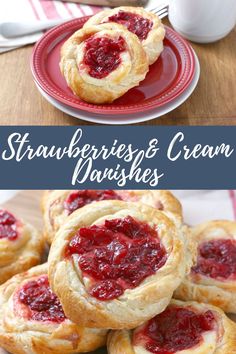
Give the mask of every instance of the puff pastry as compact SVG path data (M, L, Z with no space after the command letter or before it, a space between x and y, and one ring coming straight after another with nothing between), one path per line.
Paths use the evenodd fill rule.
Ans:
M41 257L44 250L44 239L33 226L23 221L18 219L12 214L6 210L0 208L0 280L0 284L4 283L8 279L12 276L28 269L40 263Z
M172 213L182 220L182 208L180 202L175 198L171 192L164 190L118 190L63 190L55 190L53 191L46 191L43 195L41 204L43 213L45 233L44 231L47 242L51 244L55 234L70 214L79 208L92 202L104 200L120 200L136 202L141 202L163 211Z
M60 303L56 295L52 293L48 283L47 268L47 263L33 268L27 272L16 275L0 287L0 346L14 354L59 354L87 352L91 351L105 344L107 331L106 330L92 329L85 328L79 325L76 325L66 318Z
M212 304L218 306L227 312L236 313L236 222L223 220L217 220L204 223L198 226L193 229L193 234L198 244L198 253L197 264L193 267L191 272L184 280L176 292L175 296L180 299L187 300L194 300Z
M72 35L65 43L62 48L61 53L60 69L66 80L68 85L76 95L86 102L97 104L110 103L125 94L127 91L136 86L144 79L149 69L147 56L137 36L127 30L122 26L115 23L108 23L95 26L90 26L79 30Z
M51 287L60 299L67 317L76 323L82 321L85 326L91 327L116 329L125 328L133 328L162 311L168 304L175 290L179 285L184 277L190 270L194 253L194 246L186 228L176 218L141 203L130 203L122 201L109 200L90 204L74 212L59 230L54 239L49 254L49 278Z
M108 339L108 354L150 354L154 353L163 354L236 354L236 324L227 317L222 310L214 306L195 302L184 302L172 300L167 309L162 313L133 331L126 330L111 332Z
M154 63L158 58L163 50L163 42L165 35L165 30L159 17L153 13L147 11L142 8L125 6L109 10L105 10L98 13L95 16L91 17L85 25L85 27L102 23L111 22L119 23L138 36L138 37L142 44L144 49L147 54L150 65Z

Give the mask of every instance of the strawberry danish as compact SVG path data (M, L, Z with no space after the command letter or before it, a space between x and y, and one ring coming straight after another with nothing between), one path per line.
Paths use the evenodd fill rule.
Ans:
M75 323L82 323L87 327L120 329L121 328L133 328L163 311L169 303L174 291L178 287L185 276L190 270L195 251L194 245L186 227L177 222L174 216L140 203L131 203L115 200L109 200L89 204L71 214L57 233L52 244L49 255L49 279L51 287L60 299L66 315Z
M120 190L64 190L66 191L58 190L53 191L46 191L43 196L41 204L43 213L45 233L44 233L48 243L51 244L55 234L64 223L67 217L75 211L88 204L99 201L106 200L120 200L134 202L141 202L163 211L172 213L182 222L182 208L180 203L171 192L164 190Z
M107 331L106 330L92 329L85 328L79 325L76 325L66 318L63 309L59 300L50 288L48 280L47 269L47 263L33 268L26 272L16 275L0 287L0 346L12 353L17 354L60 354L88 352L92 351L105 344Z
M123 95L132 88L138 86L140 82L144 79L149 69L149 65L147 56L137 36L132 33L122 26L115 23L100 24L102 25L87 26L74 33L64 44L61 51L61 58L60 65L61 71L66 80L68 85L76 95L86 102L97 104L101 104L110 103Z
M1 284L16 274L26 270L40 263L44 248L44 241L42 235L31 225L17 218L11 213L4 209L0 209L0 284Z
M85 25L86 28L90 26L108 22L117 23L127 28L128 30L136 35L140 41L148 57L149 65L153 64L158 58L163 50L163 42L165 35L165 30L163 25L161 21L157 15L142 8L136 7L125 7L120 7L113 9L101 11L94 16L89 19Z
M163 312L134 330L130 331L124 330L111 333L108 340L108 353L111 354L199 354L236 354L236 324L227 317L222 310L213 306L195 302L184 302L172 300L168 307Z
M212 304L220 307L226 312L236 313L236 222L223 220L217 220L204 223L198 226L193 229L193 235L198 245L197 263L192 268L191 272L186 277L176 292L175 296L180 299L187 300L194 300Z

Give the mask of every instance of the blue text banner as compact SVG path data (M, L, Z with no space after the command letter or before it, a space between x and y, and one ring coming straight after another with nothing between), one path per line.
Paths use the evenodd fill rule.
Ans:
M234 189L236 185L236 127L128 127L37 127L20 126L16 127L0 127L0 189L113 189L117 188L128 189Z

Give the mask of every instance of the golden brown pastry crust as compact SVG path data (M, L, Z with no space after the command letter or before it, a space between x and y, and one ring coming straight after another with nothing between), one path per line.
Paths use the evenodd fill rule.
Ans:
M198 274L189 273L175 293L175 297L182 300L193 300L206 303L209 303L219 307L226 312L236 313L236 281L232 281L225 280L224 282ZM217 220L204 223L192 229L195 240L198 243L208 240L225 238L230 239L236 239L236 222L224 220Z
M60 324L38 322L24 319L16 316L12 309L12 298L17 288L26 282L36 277L47 273L47 263L39 266L35 267L24 273L16 275L0 287L0 346L12 353L17 354L52 354L89 352L105 344L107 331L106 330L88 329L75 324L68 320Z
M146 18L153 22L153 27L149 33L147 38L141 41L143 47L148 57L149 65L153 64L158 58L163 50L163 42L165 35L165 30L163 25L161 21L158 16L151 12L147 11L140 7L134 7L124 6L122 7L118 7L114 9L110 9L99 12L88 20L84 27L88 27L92 25L96 25L107 22L111 16L115 15L121 11L128 12L142 16L144 18Z
M18 236L16 240L10 241L9 239L5 238L0 239L0 284L3 283L14 275L27 270L32 267L40 263L44 248L45 243L42 235L31 225L22 220L17 219L17 228Z
M202 310L205 311L209 310L214 313L218 323L218 334L214 349L207 341L202 342L200 346L196 348L183 351L186 354L236 354L236 324L227 317L222 310L214 306L201 303L193 302L184 302L173 300L172 299L171 304L175 304L178 306L190 307L200 311ZM110 333L108 337L108 341L107 345L109 354L152 354L143 347L135 348L132 344L132 335L133 331L122 330L120 331L114 331ZM177 352L182 353L182 350Z
M55 190L53 191L48 191L44 192L41 204L43 214L44 224L44 234L47 241L50 245L52 243L55 233L59 230L60 226L64 224L65 221L68 216L68 214L64 207L64 202L73 190ZM179 201L174 196L171 192L164 190L114 190L124 201L137 202L141 202L163 211L174 214L178 218L182 221L182 207Z
M124 95L127 91L136 86L144 79L149 69L147 56L137 36L133 34L120 25L113 23L108 23L99 25L83 28L74 33L65 43L62 48L61 53L60 69L67 82L68 86L71 88L75 95L79 96L83 100L90 103L99 104L111 103L116 99ZM126 42L127 50L121 54L122 61L118 68L113 71L105 78L99 79L90 76L86 67L83 63L85 44L85 40L94 35L97 37L102 37L117 38L122 37Z
M49 279L51 287L60 299L67 317L75 323L82 320L84 326L90 327L118 329L123 328L133 328L165 309L171 299L173 292L181 282L184 277L190 270L195 249L191 238L187 233L187 229L174 217L170 218L165 213L140 203L129 203L121 201L103 201L88 205L74 212L60 229L53 241L49 256ZM107 301L100 301L89 295L86 282L81 273L77 262L72 259L65 259L64 254L66 246L73 235L82 227L101 224L108 219L123 218L129 215L136 219L147 223L151 226L158 225L158 235L167 253L168 258L164 266L157 271L155 275L148 277L136 288L127 290L118 299Z

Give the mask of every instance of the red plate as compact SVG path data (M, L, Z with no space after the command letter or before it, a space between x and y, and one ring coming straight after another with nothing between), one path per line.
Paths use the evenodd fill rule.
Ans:
M38 84L48 95L62 103L74 108L100 114L127 114L141 112L160 107L174 100L186 90L190 84L193 78L195 69L195 61L193 52L189 44L180 36L174 31L166 26L166 36L164 42L164 50L157 62L151 66L148 74L144 81L140 83L139 87L133 88L122 97L110 104L104 105L97 105L86 103L75 96L67 85L65 80L62 76L59 69L60 53L60 49L63 43L77 30L81 28L89 17L84 17L72 20L56 27L46 33L35 46L32 57L31 66L32 72L35 80Z

